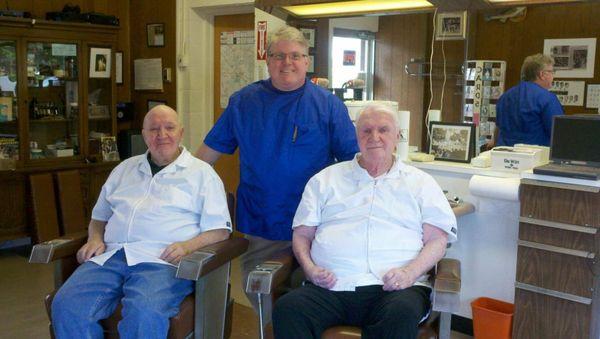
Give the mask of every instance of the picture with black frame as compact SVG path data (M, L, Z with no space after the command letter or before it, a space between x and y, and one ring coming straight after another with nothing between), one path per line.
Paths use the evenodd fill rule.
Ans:
M467 163L470 162L473 152L475 133L475 125L467 123L455 123L431 122L430 127L429 153L434 155L436 160L463 162Z

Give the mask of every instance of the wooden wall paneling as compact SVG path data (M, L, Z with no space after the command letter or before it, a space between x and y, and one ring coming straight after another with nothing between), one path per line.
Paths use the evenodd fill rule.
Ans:
M120 18L120 29L118 33L118 39L116 49L118 51L123 52L123 60L122 64L123 76L123 84L117 84L117 102L127 102L131 101L131 93L133 86L131 79L132 72L131 67L132 63L131 58L130 24L130 1L117 1L116 6L110 6L111 8L115 7L118 14L114 14ZM172 73L176 73L174 69Z
M162 65L163 69L167 67L171 68L171 82L163 82L163 91L135 91L133 82L134 78L133 69L130 73L130 80L132 93L131 97L135 107L135 116L134 127L141 128L144 116L147 111L147 103L148 99L165 100L170 107L177 109L176 105L177 91L176 84L177 80L176 75L176 53L177 49L176 40L176 0L130 0L130 36L131 46L130 67L133 67L133 63L135 59L146 58L162 58ZM164 47L148 47L146 27L148 23L164 23L165 27L164 35L165 43Z
M329 19L318 19L316 25L317 30L315 56L316 60L315 65L315 75L319 77L328 78L330 49L329 42Z
M380 18L379 31L376 36L376 52L374 86L374 99L379 100L388 100L397 101L401 110L409 110L411 114L411 120L409 144L420 146L420 131L422 127L423 107L423 84L426 79L407 75L404 70L404 65L409 62L411 58L419 59L426 58L426 31L428 14L407 14L403 15L385 16Z
M391 100L391 94L390 90L391 78L390 76L392 67L391 63L392 57L392 43L393 27L394 21L392 17L388 16L384 16L379 18L379 30L376 34L375 56L374 79L374 99L379 100Z

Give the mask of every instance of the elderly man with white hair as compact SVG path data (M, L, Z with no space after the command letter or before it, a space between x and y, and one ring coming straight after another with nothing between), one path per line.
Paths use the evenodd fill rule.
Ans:
M326 168L311 178L305 189L293 222L293 250L308 279L308 283L280 298L276 304L273 316L275 338L319 338L327 328L338 325L361 326L363 338L415 338L419 322L429 313L431 289L427 282L427 272L444 256L447 242L456 240L456 219L441 189L431 176L396 159L394 151L399 139L399 130L395 113L386 107L373 105L365 108L357 122L356 130L360 151L353 160L339 163Z

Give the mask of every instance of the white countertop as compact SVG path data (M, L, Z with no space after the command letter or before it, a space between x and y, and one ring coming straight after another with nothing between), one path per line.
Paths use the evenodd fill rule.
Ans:
M517 178L521 177L521 172L515 171L504 171L492 170L490 167L486 168L475 167L470 164L466 163L443 161L421 162L406 160L405 163L414 167L422 169L436 170L456 173L476 175L489 176L504 178Z

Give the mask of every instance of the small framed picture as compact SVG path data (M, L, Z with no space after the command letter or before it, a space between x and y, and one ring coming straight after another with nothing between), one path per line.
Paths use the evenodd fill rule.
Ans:
M167 101L166 100L162 100L148 99L147 104L147 111L149 111L153 108L159 105L166 105L167 103Z
M475 133L475 128L473 124L467 123L456 123L430 122L430 128L431 132L429 145L429 153L434 155L436 160L462 162L469 163L473 153Z
M315 46L315 36L316 30L311 28L300 28L300 30L303 34L305 38L308 42L309 48L314 48Z
M308 56L309 60L309 63L307 71L307 73L314 73L315 71L315 57L314 55L310 55Z
M465 39L466 37L467 11L462 11L460 12L456 12L438 13L437 15L435 36L436 40L458 40Z
M119 155L117 146L116 137L114 136L107 136L105 137L101 137L101 150L103 161L119 161Z
M164 23L151 23L147 25L147 43L148 47L164 47L165 42L164 33Z
M90 48L90 57L89 78L110 78L111 72L111 48Z

